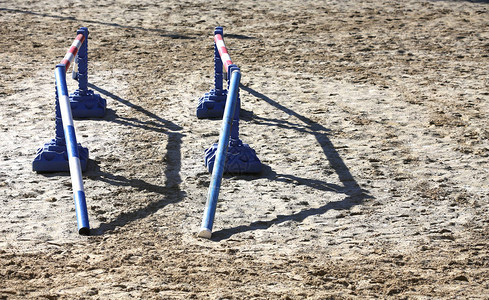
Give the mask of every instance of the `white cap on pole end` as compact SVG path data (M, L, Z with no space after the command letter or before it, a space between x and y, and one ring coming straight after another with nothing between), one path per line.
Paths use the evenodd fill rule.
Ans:
M210 239L212 234L211 230L210 230L206 228L201 228L197 236L203 238Z

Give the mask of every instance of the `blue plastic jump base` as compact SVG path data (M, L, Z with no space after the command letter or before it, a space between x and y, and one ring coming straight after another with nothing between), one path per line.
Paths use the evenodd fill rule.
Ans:
M78 119L83 118L92 118L90 117L99 118L104 117L106 113L106 100L102 98L99 94L95 94L91 89L83 93L83 90L77 90L70 94L70 103L73 113L73 117Z
M197 118L201 119L220 118L222 117L226 101L227 94L227 90L222 91L217 91L213 88L209 93L205 93L203 97L199 98L198 103L197 111L196 112Z
M55 138L50 141L51 142L46 143L43 147L38 149L36 156L32 164L33 170L39 173L58 172L68 172L69 170L68 154L66 149L66 144L57 143ZM86 171L89 154L88 148L83 147L78 143L77 145L81 167L82 171Z
M231 138L227 149L224 169L224 173L235 174L247 174L260 173L262 169L262 165L256 154L255 150L251 148L248 144L244 144L241 140L232 140ZM216 143L205 151L205 166L207 167L208 171L212 173L217 154L218 144Z
M88 89L88 36L89 32L86 27L82 27L77 31L77 35L81 34L85 37L75 58L75 62L78 70L73 72L73 79L78 80L78 89L69 95L73 118L92 118L90 117L99 118L104 117L106 112L106 100L102 98L99 94L95 94L93 91Z

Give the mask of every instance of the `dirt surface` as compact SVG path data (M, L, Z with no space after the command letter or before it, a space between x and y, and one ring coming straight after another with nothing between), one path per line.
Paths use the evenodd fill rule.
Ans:
M0 1L0 299L210 299L445 298L489 298L489 4L485 1L231 1L165 1L14 1ZM91 152L84 181L92 230L90 237L78 236L69 174L35 174L31 165L37 149L54 137L54 67L63 57L80 26L89 27L89 87L108 100L108 113L103 119L75 120L78 141ZM195 117L196 102L213 84L213 28L224 26L224 38L234 62L242 69L240 138L254 148L265 166L261 175L224 177L212 240L197 239L210 177L203 164L203 151L218 140L220 120L200 120ZM77 83L69 79L69 90L74 92Z

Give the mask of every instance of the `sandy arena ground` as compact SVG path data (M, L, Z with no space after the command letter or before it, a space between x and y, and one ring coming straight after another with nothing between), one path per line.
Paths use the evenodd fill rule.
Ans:
M30 1L8 0L0 1L0 299L201 299L452 298L489 299L489 3L485 1L337 1L164 1ZM108 112L105 118L75 121L78 141L90 150L90 162L84 177L92 236L78 236L69 174L35 174L31 165L37 149L54 137L54 67L63 57L80 26L89 27L89 86L108 100ZM257 176L226 176L223 181L212 240L197 239L210 177L203 164L203 151L218 140L220 120L200 120L195 117L196 102L213 84L213 28L222 25L229 52L243 74L241 92L242 106L241 139L253 147L266 168ZM68 80L70 92L76 90L76 81Z

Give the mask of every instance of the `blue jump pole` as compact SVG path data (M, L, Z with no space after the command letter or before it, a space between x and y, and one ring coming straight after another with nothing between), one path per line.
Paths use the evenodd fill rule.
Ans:
M229 90L226 101L223 119L216 157L216 160L213 167L211 181L208 192L206 205L200 230L197 236L209 239L211 237L213 224L217 203L218 197L226 160L227 148L228 148L235 111L237 102L239 86L241 75L239 69L235 69L231 75Z
M85 235L89 235L90 231L87 209L82 177L82 171L76 138L70 102L66 81L66 64L60 64L56 66L55 73L56 86L57 90L57 95L59 99L60 110L68 157L69 167L71 176L76 214L79 234Z

